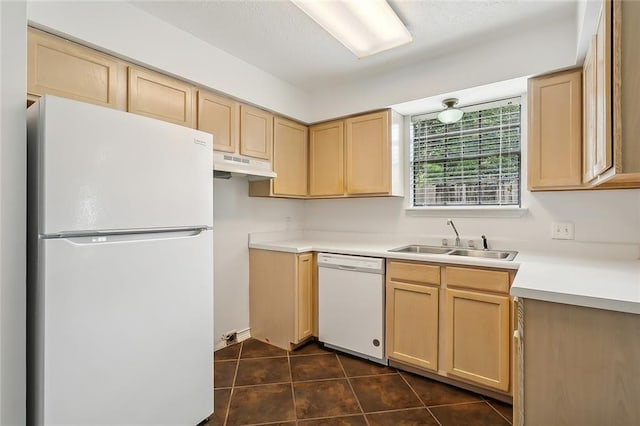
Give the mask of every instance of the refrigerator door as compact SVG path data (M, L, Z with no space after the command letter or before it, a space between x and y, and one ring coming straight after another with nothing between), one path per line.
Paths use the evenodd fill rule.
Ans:
M84 237L75 239L47 239L39 241L40 275L34 293L37 305L33 340L36 349L31 371L38 377L30 389L35 390L31 402L38 425L195 425L213 412L213 266L212 231L208 230L192 236L176 234L152 235L147 240L142 234L130 240L125 236Z
M168 228L198 225L212 226L212 178L212 136L207 133L133 114L46 95L29 114L29 143L36 143L37 156L32 156L38 164L29 164L37 173L38 234L74 233L95 230L115 230L145 228Z

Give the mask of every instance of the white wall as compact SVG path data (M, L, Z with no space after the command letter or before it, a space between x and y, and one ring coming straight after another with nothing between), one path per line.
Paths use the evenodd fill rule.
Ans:
M424 61L416 60L415 64L397 71L373 76L362 76L356 81L312 94L311 115L315 121L362 111L385 107L400 103L520 77L533 75L576 65L576 18L572 15L547 18L534 27L522 27L516 33L505 34L499 32L486 38L482 38L464 50L449 52L437 58Z
M2 55L0 63L0 269L0 425L25 425L25 302L26 222L26 122L25 108L26 44L26 7L23 1L10 2L0 1L0 51Z
M233 329L240 331L249 327L248 262L248 233L300 229L303 218L304 202L299 200L271 199L248 197L248 179L235 177L229 180L214 179L214 296L215 316L214 320L216 343L222 334Z
M490 242L497 240L526 241L544 243L551 243L551 222L556 221L569 221L575 223L575 240L581 242L640 243L640 190L618 190L614 191L583 191L531 193L523 191L523 205L529 209L524 217L506 218L481 217L477 218L461 217L456 218L456 213L448 213L448 217L453 217L462 238L479 240L481 235L486 235ZM305 201L303 228L311 230L389 233L397 233L412 238L424 237L453 238L455 233L446 224L446 218L408 215L404 209L406 203L405 199L369 198L367 199L319 200Z
M98 2L58 1L28 2L27 15L30 24L82 42L121 57L202 85L292 117L304 120L308 118L308 94L277 78L231 55L200 40L194 36L168 24L142 10L123 1Z

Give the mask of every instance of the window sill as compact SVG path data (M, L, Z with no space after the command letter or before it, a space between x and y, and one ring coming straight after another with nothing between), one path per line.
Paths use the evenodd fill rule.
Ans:
M484 217L505 218L520 217L525 216L528 212L527 208L511 206L433 206L431 207L409 207L405 208L406 215L412 216L454 217Z

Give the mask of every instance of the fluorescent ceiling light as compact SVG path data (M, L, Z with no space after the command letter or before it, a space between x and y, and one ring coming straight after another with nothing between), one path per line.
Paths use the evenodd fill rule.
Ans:
M290 0L359 58L361 58L412 42L412 36L385 0Z

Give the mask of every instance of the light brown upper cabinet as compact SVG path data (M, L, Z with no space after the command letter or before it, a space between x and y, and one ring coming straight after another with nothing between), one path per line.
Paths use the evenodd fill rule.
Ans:
M308 127L277 116L274 119L273 158L273 168L278 177L269 180L251 181L249 185L249 196L257 196L290 197L297 198L306 197L308 193Z
M612 109L611 88L612 80L611 75L612 43L611 39L612 31L612 4L610 0L604 0L596 34L592 37L592 42L583 67L584 71L584 127L583 156L584 160L583 181L587 185L595 178L600 179L600 176L612 167Z
M598 175L609 169L612 165L612 120L611 77L612 15L612 4L610 0L604 0L596 37L596 53L595 57L596 79L596 143L592 166L594 175Z
M240 154L256 158L270 160L271 158L273 131L273 115L266 111L246 105L240 105Z
M310 126L309 131L309 196L340 196L344 194L344 120L339 120L326 123Z
M122 110L126 110L126 65L117 59L101 53L97 51L32 28L28 28L27 39L27 91L32 100L45 94L49 94Z
M596 131L596 112L597 108L596 97L597 88L596 69L596 36L593 36L591 47L588 52L583 65L583 182L588 183L595 177L593 164L595 163L597 138Z
M137 114L189 127L194 127L195 106L195 90L193 86L184 82L149 70L130 66L128 70L128 111Z
M640 183L640 98L636 95L640 90L640 51L637 47L637 42L640 38L640 2L616 0L602 0L601 15L584 65L583 104L581 112L584 116L583 135L578 143L576 110L577 94L573 87L578 83L569 81L572 71L533 78L529 82L529 189L534 190L638 188ZM576 156L578 151L582 157L581 181L576 181L578 170ZM558 80L564 76L568 81Z
M347 194L359 195L364 194L388 194L390 189L390 135L389 131L390 117L390 110L345 119L346 143L346 190Z
M530 190L574 189L582 185L582 69L576 69L528 79L528 186Z
M640 2L630 1L613 0L612 20L613 24L612 56L613 102L613 166L607 171L601 175L596 177L595 183L600 187L609 188L640 188L640 119L640 71L640 49L638 49L638 40L640 40ZM605 0L605 12L610 1Z
M238 145L239 131L239 120L240 108L239 103L231 99L216 95L210 92L202 90L198 90L198 116L197 129L213 134L213 150L234 153Z
M403 181L403 161L401 149L402 116L390 110L356 116L310 126L310 144L309 161L310 183L309 195L313 197L368 196L402 196L404 192Z

